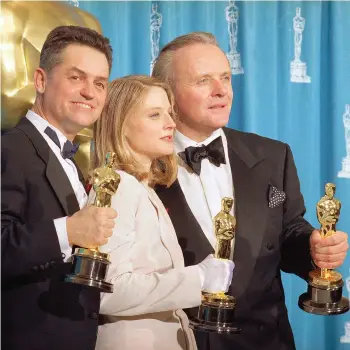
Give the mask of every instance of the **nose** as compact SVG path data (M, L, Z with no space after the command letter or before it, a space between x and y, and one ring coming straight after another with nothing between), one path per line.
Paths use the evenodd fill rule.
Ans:
M88 100L90 100L94 98L94 88L93 83L86 80L83 85L80 92L83 97Z
M214 79L212 83L212 96L217 96L222 97L226 95L228 91L228 89L224 82L219 79Z
M164 124L164 128L167 129L173 129L177 126L176 125L172 117L168 114L167 114Z

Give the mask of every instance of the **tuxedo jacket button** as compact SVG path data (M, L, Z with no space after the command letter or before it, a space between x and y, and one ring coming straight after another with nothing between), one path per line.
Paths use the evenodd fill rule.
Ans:
M51 268L50 267L50 262L46 262L45 265L45 269Z
M274 247L273 243L269 243L271 242L267 243L266 247L268 250L272 250Z
M51 261L50 264L50 265L52 268L56 267L56 262L55 261Z
M45 265L41 265L39 266L40 270L45 270Z
M263 332L265 328L266 327L262 324L260 324L259 329L262 333Z

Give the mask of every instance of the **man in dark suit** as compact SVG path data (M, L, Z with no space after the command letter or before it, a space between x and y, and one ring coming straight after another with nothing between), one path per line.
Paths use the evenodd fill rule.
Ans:
M199 350L291 350L295 348L292 331L289 323L281 278L281 270L295 274L306 280L313 267L313 262L320 267L335 268L343 263L348 248L347 235L341 231L328 238L321 239L320 234L303 218L305 207L292 154L289 145L253 134L241 132L224 127L228 122L233 97L230 66L224 53L219 47L214 37L208 33L192 33L175 39L163 48L154 67L153 75L169 83L174 90L177 116L177 131L175 135L175 149L179 156L178 180L168 189L159 189L158 193L170 215L183 251L186 265L196 264L213 251L216 243L212 220L220 210L221 198L226 197L234 198L234 207L232 211L236 218L236 236L232 245L235 268L229 293L237 298L236 321L242 329L241 335L222 335L195 332ZM197 309L187 310L189 315L196 316Z
M100 296L98 290L64 282L64 275L70 272L71 264L69 260L74 245L90 248L105 244L112 233L116 212L110 208L85 207L87 196L81 174L72 157L77 147L71 143L79 131L95 122L100 115L106 98L107 85L112 62L110 42L95 31L83 27L63 26L54 29L47 37L40 56L40 67L35 71L34 82L37 93L33 107L17 126L2 136L1 165L2 177L1 181L2 267L2 350L21 350L76 349L93 350L95 346Z

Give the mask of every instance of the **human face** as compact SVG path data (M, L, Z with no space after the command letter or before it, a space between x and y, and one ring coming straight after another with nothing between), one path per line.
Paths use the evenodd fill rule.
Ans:
M125 122L125 135L128 143L136 158L144 168L144 171L149 171L151 163L156 158L172 154L174 150L173 140L173 136L175 125L171 115L171 106L165 90L159 87L151 87L144 98L142 103L136 109Z
M97 50L91 47L73 44L68 46L62 51L59 63L55 65L49 73L39 68L35 73L35 80L36 88L40 96L38 104L36 100L34 111L37 111L42 117L46 119L65 134L68 139L73 139L78 132L94 123L100 116L106 97L109 72L108 62L104 54Z
M224 126L228 123L232 102L233 93L231 83L231 73L229 64L225 55L218 47L208 44L195 44L180 49L176 51L173 58L172 73L174 77L173 86L176 104L176 109L179 119L177 126L178 130L190 138L198 142L202 141L211 135L213 131Z

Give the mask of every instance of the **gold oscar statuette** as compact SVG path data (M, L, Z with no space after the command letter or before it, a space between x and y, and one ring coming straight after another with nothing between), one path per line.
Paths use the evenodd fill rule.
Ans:
M332 315L346 313L349 309L349 300L342 296L342 288L344 284L341 274L336 271L323 268L319 268L309 273L308 288L307 292L300 296L298 304L301 309L309 313L321 315ZM339 219L341 205L340 201L334 198L335 190L336 186L330 182L325 185L325 194L317 204L316 208L317 216L320 226L320 234L323 239L333 235L336 231L336 224Z
M190 327L194 330L224 334L235 334L240 333L241 330L235 324L234 317L236 302L234 297L226 294L224 291L219 291L215 293L202 292L202 302L199 308L197 317L190 320ZM233 206L233 198L224 197L222 200L222 209L213 219L214 230L216 238L215 258L220 259L230 259L232 241L235 236L236 220L230 213Z
M108 254L100 252L98 248L94 249L82 248L76 248L72 258L72 270L71 274L67 275L65 279L66 282L79 284L96 288L103 292L113 293L113 285L105 281L108 269L110 263ZM111 207L111 198L117 191L120 181L120 175L113 170L113 166L115 159L115 154L110 152L106 155L106 162L105 166L95 169L92 174L91 179L96 196L93 205L97 207Z

